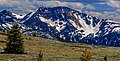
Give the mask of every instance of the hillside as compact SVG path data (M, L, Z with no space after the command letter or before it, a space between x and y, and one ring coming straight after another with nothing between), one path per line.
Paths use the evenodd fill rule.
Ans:
M111 47L97 46L84 44L78 43L68 43L52 40L41 38L33 37L29 36L25 36L24 44L25 48L25 52L27 52L27 54L0 54L0 61L36 61L36 59L38 55L40 50L41 50L44 55L43 56L43 61L80 61L81 53L82 55L83 50L88 49L91 53L92 51L92 56L93 54L92 59L95 61L99 61L106 56L108 57L108 61L120 61L120 48L118 47ZM0 52L4 51L2 49L4 46L5 48L5 42L6 36L4 34L0 34Z

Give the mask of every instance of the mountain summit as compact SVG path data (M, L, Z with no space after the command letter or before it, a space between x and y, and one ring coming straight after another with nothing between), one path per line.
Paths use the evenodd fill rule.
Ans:
M32 12L23 17L21 17L20 21L16 21L19 19L15 18L17 19L13 19L21 25L21 28L24 28L24 34L29 35L36 34L40 37L48 38L51 39L58 40L66 42L71 42L84 43L98 45L111 46L115 46L120 47L120 23L118 22L107 19L100 19L96 17L91 16L84 13L82 13L67 7L63 7L59 6L61 7L40 7L36 12ZM6 18L6 14L3 14L1 11L0 13L0 21L1 21L4 19L1 17L5 16ZM9 21L8 21L4 23L9 23ZM5 24L1 22L1 25Z

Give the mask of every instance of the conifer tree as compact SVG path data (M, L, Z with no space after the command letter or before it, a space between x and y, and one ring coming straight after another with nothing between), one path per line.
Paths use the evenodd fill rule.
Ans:
M33 37L37 37L37 34L35 33L33 33Z
M21 31L20 30L19 25L17 23L13 23L13 27L10 29L11 30L7 32L7 41L6 46L8 46L4 49L6 53L12 53L19 54L24 53L23 40L24 39Z

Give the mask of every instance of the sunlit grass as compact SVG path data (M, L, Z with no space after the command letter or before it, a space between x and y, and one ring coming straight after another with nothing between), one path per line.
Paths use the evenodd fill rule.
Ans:
M39 51L42 51L43 55L43 61L80 61L80 57L82 56L82 52L86 49L90 49L88 50L91 51L93 56L92 55L92 60L96 61L100 60L106 56L107 56L109 61L119 61L120 59L120 48L118 47L111 47L97 46L84 44L78 43L68 43L56 41L42 38L33 37L29 36L25 36L24 42L25 50L25 52L28 54L0 54L0 61L10 61L8 60L15 61L37 61L37 57L39 53ZM0 35L0 40L4 40L4 42L6 37L4 35ZM5 47L5 43L1 43L0 41L0 47ZM2 51L1 48L0 51Z

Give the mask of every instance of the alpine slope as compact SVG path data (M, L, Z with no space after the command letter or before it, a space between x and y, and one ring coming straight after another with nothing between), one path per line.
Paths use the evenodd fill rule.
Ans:
M120 47L120 22L119 22L112 20L106 19L102 19L89 15L86 14L67 7L57 6L59 7L41 7L37 10L35 12L31 12L25 15L20 15L15 13L9 12L11 11L4 10L1 12L0 13L0 30L8 30L12 27L12 23L15 22L17 22L19 24L22 31L25 35L31 35L35 34L39 37L47 38L50 39L57 40L65 42L82 43L96 45L109 46Z

